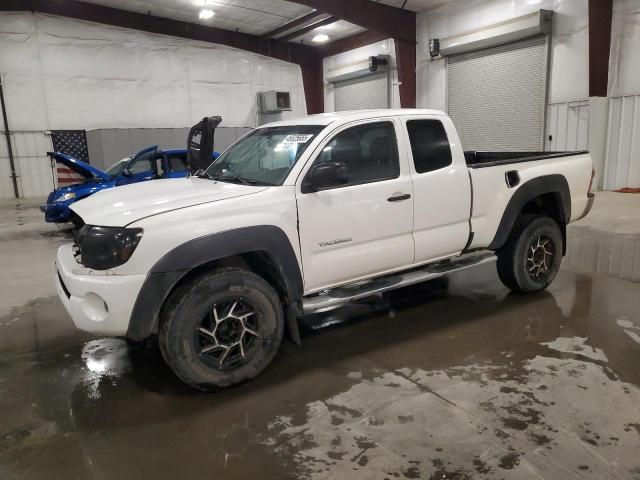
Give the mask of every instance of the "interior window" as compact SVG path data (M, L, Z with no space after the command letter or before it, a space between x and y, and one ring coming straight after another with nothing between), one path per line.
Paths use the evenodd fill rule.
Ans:
M438 120L411 120L407 122L407 126L415 167L417 173L423 173L439 169L450 165L452 161L450 146L443 124Z
M132 160L127 167L127 170L132 174L137 174L154 171L152 164L155 155L155 151L150 151L144 153L137 157Z
M187 170L187 161L186 154L173 154L167 156L167 160L169 167L170 171L175 172L179 172Z
M362 184L390 179L398 177L400 173L397 144L394 125L390 122L379 122L353 127L337 134L324 148L316 160L315 164L331 161L344 163L348 167L349 177L349 182L343 186Z

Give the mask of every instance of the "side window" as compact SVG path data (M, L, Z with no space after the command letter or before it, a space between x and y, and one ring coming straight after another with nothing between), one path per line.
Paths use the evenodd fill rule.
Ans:
M136 174L148 172L153 170L153 165L152 163L154 159L155 154L154 150L149 152L146 152L132 160L127 167L128 171L132 174Z
M167 160L169 167L170 171L175 172L181 172L187 170L187 162L186 155L173 154L167 156Z
M349 180L347 184L341 186L355 185L397 178L400 172L396 137L394 124L390 122L379 122L353 127L339 133L326 145L313 164L318 164L330 161L344 163L347 167L349 175Z
M443 124L438 120L411 120L407 122L407 126L415 168L417 173L424 173L443 168L452 164L452 159L450 145Z

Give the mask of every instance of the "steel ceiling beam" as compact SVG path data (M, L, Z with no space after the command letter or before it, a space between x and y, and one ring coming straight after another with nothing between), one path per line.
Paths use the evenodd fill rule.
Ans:
M334 16L373 31L385 34L389 37L411 42L416 42L416 13L367 0L288 0L293 2L307 6Z
M274 38L282 34L286 33L295 28L301 26L306 26L307 24L323 14L323 12L314 11L290 22L269 32L261 36L264 38Z
M299 37L315 29L335 22L339 20L335 17L331 16L309 25L303 28L294 31L278 39L280 41L288 41L295 38Z

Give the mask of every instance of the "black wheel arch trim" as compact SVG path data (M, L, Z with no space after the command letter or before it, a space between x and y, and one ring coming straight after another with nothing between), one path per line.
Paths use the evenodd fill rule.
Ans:
M514 193L510 199L506 207L494 238L488 248L492 250L496 250L502 247L506 242L524 206L529 202L537 197L545 194L554 193L559 195L562 205L562 209L560 213L562 222L561 228L564 242L563 251L564 255L566 247L566 225L569 223L571 215L571 199L569 186L565 177L560 174L553 174L538 177L530 180L522 184Z
M176 247L163 256L151 269L137 297L131 316L126 336L133 340L144 340L157 331L160 312L169 295L179 281L194 269L215 261L233 256L256 252L263 252L270 256L277 268L286 290L287 310L295 309L302 297L303 291L303 279L296 255L289 239L281 228L270 225L261 225L240 228L203 236L184 243ZM299 340L295 316L288 315L290 319L288 327L293 340Z

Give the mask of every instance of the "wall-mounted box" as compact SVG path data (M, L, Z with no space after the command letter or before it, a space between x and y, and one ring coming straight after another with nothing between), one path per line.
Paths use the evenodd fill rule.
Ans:
M260 92L259 96L260 102L260 109L261 113L278 113L284 111L291 111L291 107L290 92L278 91L268 91L264 92Z

